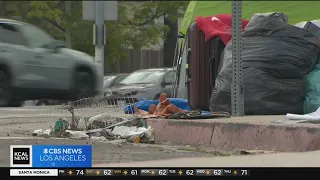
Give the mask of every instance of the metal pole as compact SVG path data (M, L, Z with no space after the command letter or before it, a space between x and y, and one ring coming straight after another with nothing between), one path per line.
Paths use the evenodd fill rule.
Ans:
M244 114L244 99L242 77L242 46L241 42L242 40L242 1L240 0L233 0L232 3L232 50L233 48L232 56L233 70L233 74L231 91L231 95L232 115L235 116L243 116Z
M104 72L104 42L105 36L104 38L105 33L104 24L104 1L95 1L95 29L95 62L101 66L102 75L100 81L99 85L99 89L103 90ZM100 96L103 96L103 92L101 92Z

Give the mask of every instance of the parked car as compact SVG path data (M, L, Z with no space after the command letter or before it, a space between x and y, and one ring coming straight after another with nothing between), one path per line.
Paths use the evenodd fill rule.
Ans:
M67 103L67 101L59 100L54 100L40 99L42 100L37 100L33 101L35 106L50 105L60 105L66 103Z
M102 75L98 69L92 57L82 52L66 48L63 43L54 39L48 34L36 26L23 22L5 19L0 19L0 107L7 106L20 106L22 101L27 100L49 99L58 100L75 100L86 97L94 96L100 91L98 87L98 80Z
M115 85L117 85L125 78L130 74L123 73L121 74L112 75L104 76L104 88L110 88Z
M171 97L172 84L175 76L175 71L171 68L154 68L152 69L144 69L138 70L130 74L125 78L117 85L114 85L111 89L113 95L117 95L121 96L125 98L126 103L131 103L139 101L143 99L159 99L161 93L166 93L168 97Z
M108 96L112 95L111 89L114 85L118 85L122 80L128 76L128 74L122 73L124 74L120 74L104 76L104 96Z

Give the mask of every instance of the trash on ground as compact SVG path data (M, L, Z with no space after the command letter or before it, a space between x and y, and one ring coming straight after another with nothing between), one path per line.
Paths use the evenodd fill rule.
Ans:
M67 130L69 126L68 120L64 118L59 118L58 122L57 120L54 127L54 132L61 132Z
M91 140L102 141L107 141L107 139L106 138L102 136L96 137L97 136L93 136L89 139Z
M76 139L89 139L89 136L84 132L86 131L77 131L67 130L64 132L69 133L69 138Z
M83 130L81 131L86 130L86 126L85 119L84 118L80 118L78 123L77 126L77 130Z
M299 121L301 122L316 123L320 123L320 106L316 111L311 113L302 115L296 114L287 113L286 116L287 119L292 120L305 120L303 121Z
M86 125L87 127L93 122L98 120L107 119L111 116L108 115L110 114L106 112L106 113L101 114L94 116L90 118L89 119Z
M106 114L108 113L104 113L104 115L98 116L100 115L96 116L89 118L88 122L86 124L87 129L89 130L93 129L106 128L114 125L120 123L127 121L127 119L123 118L116 117L112 117L108 115Z
M139 142L150 143L154 142L154 133L153 128L150 127L150 125L147 129L143 120L139 118L135 118L137 119L127 120L114 124L105 128L103 128L87 130L86 133L91 137L96 136L94 137L99 137L103 136L104 137L108 140L125 139L127 139L133 136L138 136L140 137ZM127 142L131 142L130 138ZM137 143L136 139L134 142Z
M38 130L34 130L32 134L34 136L36 136L42 134L43 130L41 129L36 129Z
M170 114L168 117L168 119L204 119L221 118L228 118L232 116L227 112L213 112L205 114L202 113L198 111L190 111L192 112L182 113L178 113Z
M68 120L64 118L59 118L54 124L51 129L45 130L39 129L35 130L32 134L33 136L37 136L45 134L54 137L62 138L81 139L86 139L101 141L111 141L124 140L128 142L137 143L143 142L146 143L150 143L154 142L154 133L151 127L147 127L145 121L140 118L129 119L117 117L112 117L108 113L104 113L91 117L78 117L73 115L69 123Z
M240 155L246 155L261 154L270 154L277 153L275 151L271 151L261 150L242 150L238 152Z
M294 120L296 121L290 120L278 120L271 123L284 124L293 124L306 122L309 120Z
M135 143L140 143L140 141L141 139L139 135L135 135L131 136L128 138L127 139L128 142Z
M32 134L33 136L37 136L46 135L48 136L52 134L52 129L47 129L44 131L41 129L36 129L38 130L34 130Z
M143 127L136 127L120 126L115 126L113 130L112 129L112 133L118 136L125 138L127 138L134 135L140 135L147 131L148 131L148 129Z

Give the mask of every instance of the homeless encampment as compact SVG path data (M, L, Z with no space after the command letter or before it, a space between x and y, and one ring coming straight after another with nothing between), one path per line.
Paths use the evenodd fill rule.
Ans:
M295 113L299 114L303 112L304 95L303 88L303 82L305 77L314 67L318 58L320 50L320 43L319 38L302 28L296 27L289 24L287 16L281 13L272 13L270 14L256 14L252 17L244 31L242 39L242 78L244 89L244 110L246 115L278 114ZM222 64L217 77L210 101L210 111L222 111L231 112L231 101L232 65L232 42L230 41L224 50L224 56L221 61Z

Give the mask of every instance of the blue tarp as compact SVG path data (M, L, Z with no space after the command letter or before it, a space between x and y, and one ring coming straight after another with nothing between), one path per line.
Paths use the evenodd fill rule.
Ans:
M191 109L188 104L188 102L186 99L176 98L168 98L171 103L177 107L183 110L190 111L191 111ZM148 111L151 104L157 105L159 102L159 100L143 100L136 103L137 108L141 110ZM124 112L127 114L134 114L134 106L132 105L126 105L124 108ZM203 111L202 114L206 114L211 112L207 112Z
M172 104L179 108L183 110L191 111L191 110L188 104L187 100L179 98L168 98ZM159 102L159 100L144 100L137 102L136 105L137 108L143 110L148 111L151 104L157 105ZM127 114L131 114L135 113L133 105L126 105L124 109L125 113Z

